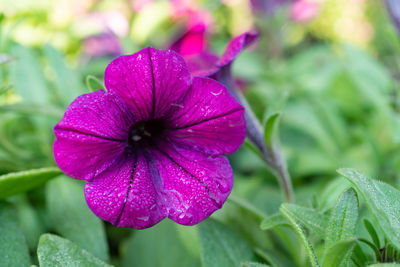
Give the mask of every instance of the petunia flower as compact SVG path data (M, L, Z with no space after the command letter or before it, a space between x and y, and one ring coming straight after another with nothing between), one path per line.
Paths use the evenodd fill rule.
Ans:
M173 44L172 43L171 48L182 55L186 62L191 73L194 76L215 78L217 73L224 67L229 67L240 53L244 49L255 42L258 38L257 32L251 31L246 32L232 39L227 46L222 56L218 56L213 52L208 50L204 44L201 48L198 47L188 53L188 49L183 49L188 46L184 46L191 41L193 35L200 36L205 34L204 29L199 28L195 28L186 33Z
M89 207L97 216L117 226L141 229L152 226L166 217L180 224L189 225L196 224L209 216L216 210L221 208L231 191L233 183L233 172L225 155L232 153L242 144L245 134L244 109L229 93L223 85L211 79L198 77L192 78L182 57L172 50L159 50L148 47L132 55L118 57L107 66L105 73L105 84L107 92L101 90L80 96L69 105L61 121L54 128L56 139L54 145L54 155L57 164L65 173L74 178L87 181L85 185L85 196Z
M320 6L317 2L308 0L297 0L293 3L292 3L290 7L291 19L298 22L305 23L309 22L317 16L320 10Z

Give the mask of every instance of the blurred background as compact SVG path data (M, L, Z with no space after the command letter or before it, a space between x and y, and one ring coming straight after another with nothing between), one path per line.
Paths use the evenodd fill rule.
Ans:
M341 167L356 168L370 176L378 178L400 188L400 98L399 93L400 65L400 44L398 34L383 0L173 0L169 1L141 0L2 0L0 6L0 174L16 171L55 165L52 154L53 126L60 120L67 105L79 94L88 93L87 84L93 82L91 75L102 81L105 67L114 58L123 54L131 54L146 46L165 50L184 37L189 37L196 46L221 54L231 38L254 28L260 35L259 41L240 54L233 66L233 73L241 89L261 122L272 112L282 112L279 133L280 141L293 182L297 202L324 210L333 205L339 195L349 184L335 173ZM107 245L112 263L125 266L196 266L201 263L196 227L183 227L164 222L158 226L144 231L117 229L106 223ZM235 174L234 196L242 198L267 214L277 212L282 200L277 181L262 161L244 146L230 158ZM16 203L23 230L29 235L28 242L31 252L35 251L38 237L42 232L61 232L52 223L48 204L57 185L55 180L11 201ZM229 202L213 216L235 228L255 246L274 255L292 255L281 258L290 266L302 266L306 259L278 238L260 234L255 220L243 219L241 210ZM84 201L81 187L76 188L76 197Z

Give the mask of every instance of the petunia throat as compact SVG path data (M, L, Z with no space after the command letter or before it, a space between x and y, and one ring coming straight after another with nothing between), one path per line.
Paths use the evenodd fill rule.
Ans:
M152 119L150 120L138 122L132 125L129 130L128 142L128 146L132 147L153 145L162 135L165 129L165 122L161 119Z

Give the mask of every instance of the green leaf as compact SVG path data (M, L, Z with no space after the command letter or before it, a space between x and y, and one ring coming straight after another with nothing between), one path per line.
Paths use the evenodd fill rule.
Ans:
M255 262L242 262L240 266L243 267L267 267L270 265L267 265Z
M84 93L84 85L82 84L78 75L68 67L62 54L49 44L44 45L44 52L50 64L51 69L55 75L55 79L54 81L57 91L58 96L59 96L64 104L68 104L72 101L79 95Z
M42 235L45 231L43 223L40 219L37 211L29 202L25 194L21 194L13 197L12 201L14 201L18 216L21 230L25 236L29 249L33 251L37 248L37 246L41 233Z
M341 240L335 243L330 247L326 250L325 255L322 262L322 267L336 267L340 266L346 262L351 254L354 247L356 243L356 239L354 238L355 239ZM343 265L346 266L348 265Z
M239 266L241 262L252 260L254 256L252 249L248 242L220 222L219 222L210 218L199 224L199 231L201 244L202 248L201 255L203 267L238 266Z
M99 258L106 261L108 260L108 249L103 222L91 212L87 205L84 197L83 186L79 182L67 177L63 176L48 183L46 187L46 201L48 213L52 226L56 232L80 246Z
M358 201L356 193L353 189L349 189L342 194L337 203L331 214L326 236L325 242L325 246L328 248L338 241L348 239L354 236L356 224L358 216Z
M279 112L271 114L268 118L267 118L264 129L264 138L265 142L268 147L273 147L274 140L278 130L279 119L281 114Z
M311 265L314 267L318 267L319 265L318 261L315 254L314 250L311 244L307 238L301 226L296 221L297 216L298 214L297 213L293 213L294 207L293 209L294 204L289 204L283 203L280 208L280 212L287 218L290 223L301 239L307 251ZM296 214L296 216L292 215Z
M142 266L172 267L174 266L185 267L200 267L200 260L192 255L185 247L178 235L176 226L174 222L167 220L163 220L162 222L148 229L133 232L126 245L125 250L125 254L123 257L121 267ZM191 229L198 226L194 226L189 228ZM197 257L200 253L197 250ZM186 226L180 226L181 229Z
M381 182L370 179L354 169L341 169L337 171L349 180L353 185L359 194L362 195L368 207L379 225L382 229L387 239L398 249L400 249L400 191L389 185Z
M364 218L363 223L365 227L372 239L376 247L378 248L382 247L380 245L380 240L378 235L374 227L371 222L367 219L365 219Z
M231 195L228 199L228 201L245 210L256 217L256 218L261 219L267 216L266 215L263 211L260 210L244 199L236 196L235 195Z
M275 227L281 225L287 225L289 224L287 220L282 214L278 213L276 214L274 214L266 218L261 222L260 226L261 230L267 230Z
M13 195L22 193L32 189L61 174L62 172L56 167L50 167L46 168L36 169L31 170L12 173L5 174L0 176L0 199L8 197Z
M49 234L43 234L40 238L38 247L37 251L39 263L41 267L61 267L65 266L74 267L78 267L82 266L89 267L97 267L101 266L108 267L112 266L104 262L72 242L68 240L55 235Z
M300 206L293 204L283 204L285 211L292 217L315 233L322 238L324 238L329 219L327 216L320 213L313 209Z
M318 194L318 198L320 203L319 208L323 211L325 211L333 207L336 203L341 194L346 190L351 187L351 183L346 179L340 176L336 179L332 180L329 184L325 186L322 192Z
M9 204L0 201L0 250L1 266L11 266L20 267L30 266L30 259L27 245L24 237L18 226L17 216L15 211L13 207Z
M92 75L88 75L86 78L86 84L90 91L92 92L103 89L106 91L106 88L101 80L96 77Z
M10 64L11 68L10 76L11 82L14 86L15 92L21 96L25 100L38 104L44 104L48 103L50 98L50 94L43 74L41 65L38 56L34 51L35 50L19 45L14 45L11 49L12 55L18 56L18 60Z

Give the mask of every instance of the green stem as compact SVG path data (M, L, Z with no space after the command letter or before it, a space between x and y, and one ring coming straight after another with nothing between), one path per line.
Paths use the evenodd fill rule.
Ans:
M294 229L300 237L307 251L312 266L314 267L318 267L320 266L315 255L313 248L311 244L308 240L302 228L301 227L292 216L288 213L284 207L281 207L280 210L282 214L286 217L293 227Z
M272 169L283 191L286 202L290 203L294 201L294 197L292 184L289 172L288 172L285 160L280 149L276 147L273 149L268 148L264 139L264 133L260 123L242 93L235 88L231 74L230 66L225 66L218 73L216 79L225 85L231 94L245 109L244 115L246 122L246 128L247 136L261 154L265 163Z

